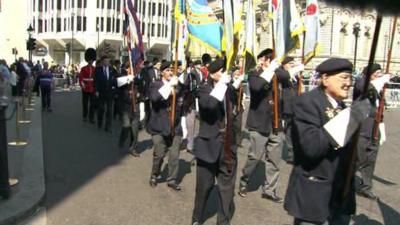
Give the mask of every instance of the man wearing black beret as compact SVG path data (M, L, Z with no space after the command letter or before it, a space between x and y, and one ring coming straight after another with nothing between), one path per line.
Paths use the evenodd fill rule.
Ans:
M384 123L382 122L375 128L379 130L377 139L375 139L374 134L376 112L380 102L381 101L380 92L384 84L388 82L391 76L383 75L380 64L373 64L371 71L371 81L368 88L368 99L370 100L371 110L367 119L364 120L362 124L357 146L358 160L357 166L361 176L361 183L357 188L357 193L362 196L374 200L378 198L372 191L372 179L375 167L379 147L386 139ZM353 99L354 100L358 99L361 95L366 78L365 77L367 73L367 67L365 67L363 71L363 77L357 80L354 86ZM382 121L382 117L378 119Z
M284 207L294 218L294 225L348 225L350 221L350 216L355 213L355 191L353 183L355 173L351 164L352 150L354 143L355 132L369 112L369 104L368 100L358 102L348 109L343 102L348 97L348 93L352 83L352 65L347 59L331 58L320 64L316 69L319 74L320 86L309 92L304 93L295 99L293 105L293 122L292 135L294 155L294 165L289 180ZM347 178L350 173L349 181Z
M181 121L183 106L182 88L176 76L173 76L173 69L171 66L171 62L165 61L160 65L161 76L161 80L156 80L149 85L149 97L151 104L151 115L147 127L148 133L152 135L152 137L154 148L153 161L150 182L150 186L154 187L157 186L158 180L165 155L168 151L168 169L167 186L176 191L180 191L181 187L177 183L177 179L179 164L179 152L182 139L182 130ZM174 88L176 92L176 103L174 123L171 127L170 114L172 103L172 92Z
M280 204L283 200L278 196L277 191L279 180L279 165L281 160L282 138L281 133L273 132L273 90L272 79L279 65L277 61L273 59L273 53L272 49L264 49L257 57L258 63L258 67L249 73L248 81L250 93L250 105L246 125L249 131L251 145L248 151L248 156L245 164L242 170L242 175L240 179L239 195L242 197L247 197L248 187L252 176L255 172L260 162L265 162L265 180L262 189L262 197Z
M208 81L200 85L198 93L200 113L200 124L199 133L194 142L194 154L197 160L196 189L193 214L192 219L192 224L202 224L204 221L206 205L208 199L211 191L215 185L215 179L217 180L218 190L218 200L217 225L230 225L234 212L234 200L233 202L236 174L237 161L235 141L233 135L232 117L234 100L233 95L234 90L230 83L232 77L224 72L225 65L224 60L220 58L210 63L208 70L210 73ZM226 142L226 134L229 134L230 143Z

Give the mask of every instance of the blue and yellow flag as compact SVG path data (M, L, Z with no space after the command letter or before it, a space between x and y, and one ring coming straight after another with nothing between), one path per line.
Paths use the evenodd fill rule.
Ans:
M221 55L221 41L223 33L222 26L212 9L208 4L208 0L177 0L177 4L179 4L175 9L175 14L178 20L180 17L180 15L185 14L188 23L187 25L189 33L189 36L192 41L196 42L215 53L218 55Z

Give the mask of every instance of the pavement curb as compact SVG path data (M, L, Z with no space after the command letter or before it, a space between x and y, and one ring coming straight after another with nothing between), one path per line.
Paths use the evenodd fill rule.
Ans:
M41 103L39 97L35 97L35 110L30 115L31 124L29 126L28 144L23 151L24 151L22 170L23 175L20 179L20 183L15 187L16 191L12 189L12 194L10 200L0 202L0 225L14 224L30 215L35 211L45 195L44 157L43 150L42 123Z

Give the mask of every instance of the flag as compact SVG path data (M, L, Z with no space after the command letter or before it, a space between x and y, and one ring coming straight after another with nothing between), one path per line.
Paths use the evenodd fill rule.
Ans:
M319 11L317 0L307 0L307 5L305 19L304 17L306 31L305 35L304 52L304 63L306 63L312 59L315 55L319 53L320 49L319 41L320 37Z
M130 55L130 62L134 71L132 72L136 73L139 71L142 64L144 60L144 49L142 39L142 34L140 28L140 22L137 15L137 12L132 1L135 0L125 0L125 10L124 8L125 16L123 33L125 37L127 43L128 51Z
M225 0L223 5L224 9L224 34L222 44L222 48L226 53L227 60L227 64L226 69L228 70L234 65L234 61L238 52L239 40L239 33L242 28L240 0Z
M255 48L256 38L255 32L256 34L256 29L255 10L253 2L255 0L248 0L247 5L247 14L245 28L245 45L244 49L245 63L246 61L244 70L247 71L252 68L256 65L255 52L256 52Z
M174 48L178 48L177 54L178 53L177 59L182 62L182 67L185 68L186 66L186 61L185 52L188 41L188 36L187 21L185 13L184 2L184 0L177 0L176 2L174 14L176 21L177 29L179 29L179 36L174 38L178 38L178 47L174 42Z
M208 6L208 0L186 0L186 6L184 7L188 23L188 27L189 37L192 41L196 42L203 46L209 50L219 55L221 54L222 25L221 24L210 6Z
M274 24L273 22L274 29L275 49L277 60L281 61L291 52L295 49L300 47L300 35L304 30L304 26L297 11L296 6L294 0L282 0L278 3L274 18Z
M268 17L272 19L274 19L275 18L277 9L281 1L282 0L269 0L268 11Z

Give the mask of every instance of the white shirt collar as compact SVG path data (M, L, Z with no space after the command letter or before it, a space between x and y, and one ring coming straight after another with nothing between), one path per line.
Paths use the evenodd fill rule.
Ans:
M332 96L327 93L325 93L328 99L328 100L331 104L334 109L338 107L338 103Z

